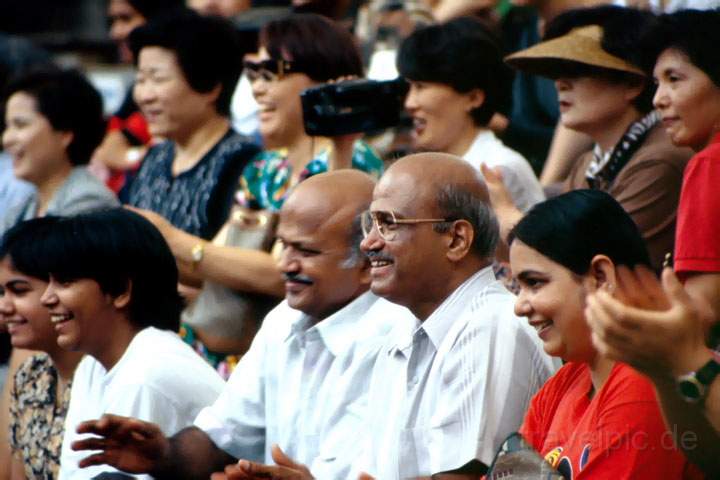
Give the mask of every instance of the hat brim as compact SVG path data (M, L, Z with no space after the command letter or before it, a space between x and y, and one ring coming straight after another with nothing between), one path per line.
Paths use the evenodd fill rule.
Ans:
M505 62L512 67L525 72L552 78L556 78L569 68L580 64L592 67L623 72L640 76L647 76L640 68L603 50L598 39L571 31L570 33L560 37L540 43L534 46L511 55L505 58Z

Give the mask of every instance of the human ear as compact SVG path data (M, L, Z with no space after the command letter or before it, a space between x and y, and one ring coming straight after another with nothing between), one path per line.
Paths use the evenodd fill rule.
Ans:
M127 287L125 291L118 295L113 297L112 302L114 307L119 310L126 308L129 304L131 299L132 285L132 281L128 280Z
M75 134L71 131L64 131L60 132L60 140L64 150L67 151L67 150L69 146L72 142Z
M613 262L606 255L595 255L591 261L589 272L591 283L591 288L594 290L605 289L609 292L612 292L617 284L616 273L616 268Z
M466 110L468 114L473 110L483 105L485 100L485 93L482 89L476 88L465 93L465 95L468 101Z
M471 224L465 220L459 220L452 222L448 232L450 235L448 246L447 257L451 262L457 262L463 259L471 249L474 238L474 230Z

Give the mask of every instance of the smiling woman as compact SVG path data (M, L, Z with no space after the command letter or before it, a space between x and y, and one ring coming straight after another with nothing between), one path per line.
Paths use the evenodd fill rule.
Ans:
M219 18L203 17L189 10L178 10L152 20L131 33L129 43L137 60L138 68L133 96L147 122L150 134L165 141L150 148L129 190L128 203L133 206L157 212L178 228L206 240L214 236L227 218L239 176L246 164L259 149L251 141L232 130L228 118L231 96L241 70L239 37L231 24Z
M21 226L12 228L4 237L0 249L0 319L8 328L14 348L24 348L44 352L30 358L22 364L11 380L10 427L10 445L12 453L11 478L56 478L59 470L60 447L64 429L64 422L69 402L71 377L83 354L63 350L57 345L55 332L48 312L40 300L48 284L47 274L38 267L32 246L26 242L25 229Z
M8 211L0 221L0 234L20 221L47 214L71 214L94 208L108 207L118 205L114 195L89 173L84 166L102 138L104 127L100 95L79 72L53 69L34 72L18 78L8 86L5 101L5 129L2 136L3 146L13 159L13 171L16 177L32 183L37 189L37 193L23 203Z
M648 254L636 226L619 204L606 193L592 190L577 190L536 205L516 226L510 234L510 258L512 269L521 287L515 309L517 314L527 317L530 324L536 328L548 354L562 358L566 363L533 398L520 431L528 442L567 479L604 478L702 478L679 451L666 441L667 432L651 382L627 365L605 358L595 350L584 313L586 295L601 290L613 292L617 283L617 266L649 265Z

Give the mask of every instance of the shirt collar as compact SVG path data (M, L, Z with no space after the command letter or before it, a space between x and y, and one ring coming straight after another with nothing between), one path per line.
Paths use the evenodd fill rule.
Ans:
M356 335L352 331L356 326L359 320L379 298L369 291L364 293L339 310L315 324L313 318L297 310L290 309L298 314L297 318L292 322L288 334L285 339L286 341L293 335L303 334L315 329L318 333L329 350L335 357L347 351L355 340Z
M470 299L480 290L486 287L491 283L496 281L492 266L488 266L475 273L464 282L453 292L443 302L421 325L419 328L424 329L435 348L438 349L447 333L452 325L458 318L462 312L470 303Z
M454 291L450 294L436 310L423 322L416 319L416 326L410 331L396 336L397 340L387 351L388 355L395 350L406 352L412 345L415 334L421 329L425 331L433 346L437 350L453 324L470 302L470 298L480 290L496 281L491 265L480 270L467 279Z

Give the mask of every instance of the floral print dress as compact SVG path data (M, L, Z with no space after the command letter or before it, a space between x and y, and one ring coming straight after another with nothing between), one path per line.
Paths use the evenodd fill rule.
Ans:
M59 376L48 355L44 354L37 354L26 360L16 372L11 392L10 409L10 445L14 458L19 458L24 465L26 479L36 479L51 480L58 477L60 452L64 430L64 422L69 403L71 387L69 383L64 390L63 398L57 401L56 395Z

